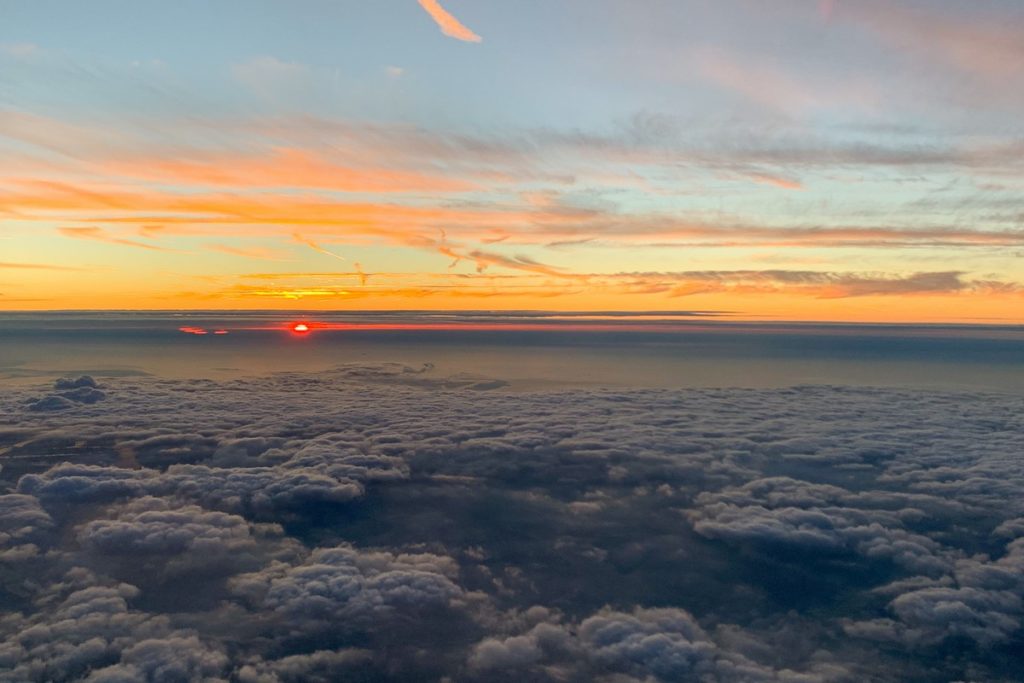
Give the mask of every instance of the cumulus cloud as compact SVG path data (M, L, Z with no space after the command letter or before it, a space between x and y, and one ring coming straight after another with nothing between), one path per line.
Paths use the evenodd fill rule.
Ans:
M43 540L54 527L51 517L40 505L37 499L30 496L16 494L0 495L0 562L10 562L35 557L39 552L38 543Z
M60 411L33 410L41 388L16 385L0 397L0 409L19 425L0 432L5 461L0 474L0 593L0 678L27 680L219 679L264 682L389 676L401 680L504 681L521 680L838 682L933 671L950 680L1011 680L1021 661L1009 646L1021 636L1024 529L1023 401L1012 395L813 386L766 390L722 389L548 392L476 391L474 381L441 377L434 367L369 364L220 382L134 377L62 380L48 392L103 391L105 399Z
M59 390L72 390L82 388L91 388L96 389L98 385L94 378L88 375L83 375L78 377L67 377L61 378L55 381L55 388Z
M239 669L237 676L240 683L302 683L306 682L327 683L341 679L354 668L364 665L372 659L372 652L364 649L351 648L336 651L322 650L307 654L293 655L274 660L258 660L244 665Z
M78 530L78 539L83 549L106 559L115 558L122 562L130 558L133 571L150 572L169 575L197 572L208 573L222 571L236 573L259 563L254 556L257 546L251 525L241 517L221 512L206 511L195 505L175 505L166 499L147 496L117 507L109 513L109 517L88 522Z
M637 608L628 613L605 608L575 624L543 622L521 635L483 640L474 647L468 663L470 670L482 677L507 674L521 678L529 676L533 680L559 680L565 675L574 675L580 680L635 681L669 681L689 680L727 683L782 681L809 683L845 677L848 672L839 666L814 667L804 672L772 668L747 657L743 651L757 648L749 634L744 642L734 638L732 643L718 643L701 627L690 613L676 608ZM761 642L760 647L764 651L768 646Z
M57 411L70 409L76 406L75 402L64 397L56 395L49 395L29 402L29 409L35 411Z
M232 581L232 590L252 604L286 616L290 628L302 630L320 630L347 626L361 628L399 614L407 618L426 608L446 607L463 592L450 578L454 568L449 558L426 554L414 555L394 555L387 553L362 553L350 547L317 549L303 564L295 566L273 565L258 573L241 575Z
M130 681L199 681L205 683L227 680L221 677L228 663L228 657L222 652L209 650L194 636L143 640L121 652L120 663L95 670L85 679L92 683L126 683Z
M138 596L138 589L128 584L104 583L89 572L79 569L68 572L63 582L52 586L49 593L43 596L35 614L27 617L15 616L4 630L8 635L0 645L0 672L9 680L31 681L82 680L123 681L142 672L203 672L204 676L152 678L148 680L202 680L225 662L223 655L207 654L195 640L173 629L166 617L150 615L130 608L129 601Z
M68 377L57 379L54 384L55 392L41 398L28 400L28 405L30 410L41 412L58 411L73 408L80 404L92 404L105 399L107 395L97 387L100 387L91 376L84 375L76 378Z
M335 477L326 470L350 470L344 465L310 467L255 467L240 469L212 468L200 465L175 465L162 472L148 469L132 470L110 467L65 464L51 469L41 475L28 475L19 482L19 489L36 495L45 500L75 502L100 502L147 495L175 495L219 509L257 514L276 508L283 508L315 502L348 502L363 495L363 484L346 476Z
M701 493L697 499L698 506L687 513L697 532L708 537L768 546L777 544L817 551L835 551L848 548L871 558L889 560L925 574L941 574L952 569L952 560L937 541L908 531L903 527L924 517L923 511L908 506L912 502L893 494L857 495L835 486L814 484L785 477L759 479L718 493Z
M952 638L967 639L987 648L1007 642L1019 635L1024 614L1024 542L1019 539L1008 544L1003 556L993 561L986 557L964 559L958 562L949 580L906 584L905 591L899 591L887 607L894 617L863 621L845 620L844 627L849 634L873 640L899 640L914 646L935 645Z
M633 672L640 675L651 674L662 680L674 680L683 677L705 677L715 669L715 647L690 615L680 610L665 609L661 610L638 610L632 614L610 612L590 617L580 624L579 637L590 656L611 668Z

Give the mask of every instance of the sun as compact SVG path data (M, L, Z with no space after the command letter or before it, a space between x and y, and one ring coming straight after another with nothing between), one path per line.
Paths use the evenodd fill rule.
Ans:
M292 325L291 330L296 333L301 334L305 334L309 332L310 328L308 324L301 322Z

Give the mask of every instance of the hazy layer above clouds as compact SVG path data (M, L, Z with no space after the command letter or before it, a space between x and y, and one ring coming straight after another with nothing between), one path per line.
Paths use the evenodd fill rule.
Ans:
M635 312L453 311L296 313L292 312L148 311L7 313L0 316L0 381L31 383L68 375L230 379L276 371L322 372L339 364L393 362L431 369L421 377L406 376L401 382L438 386L445 377L448 386L506 387L518 390L565 388L686 388L724 386L766 388L806 384L830 384L1024 392L1024 326L983 326L798 324L781 322L740 323L714 312L676 311ZM308 335L292 334L288 325L305 320L313 329Z
M1021 668L1024 578L1024 398L1003 395L831 387L548 392L479 391L399 364L362 364L317 374L283 373L252 380L85 379L6 389L2 397L0 527L0 679L16 681L243 681L354 680L717 681L1012 680Z

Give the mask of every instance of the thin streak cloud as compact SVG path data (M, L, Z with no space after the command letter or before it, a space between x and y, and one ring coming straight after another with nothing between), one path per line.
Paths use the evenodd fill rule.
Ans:
M347 260L345 257L328 250L312 240L305 237L298 233L293 233L292 236L295 241L299 243L307 246L320 253L340 260Z
M468 42L482 42L482 38L464 25L456 18L448 12L435 0L417 0L421 6L437 24L445 35L460 40Z
M98 227L62 227L57 230L64 236L76 239L85 239L149 250L158 251L172 251L167 248L131 239L123 238L113 235Z
M0 269L23 270L58 270L65 271L82 270L74 267L50 264L28 263L5 262L0 262Z
M287 256L279 251L257 247L245 248L216 243L205 245L209 250L236 256L261 260L280 261L288 260Z

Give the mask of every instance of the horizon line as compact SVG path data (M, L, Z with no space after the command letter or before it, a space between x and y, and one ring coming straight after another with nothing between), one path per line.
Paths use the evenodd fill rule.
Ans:
M858 321L828 319L816 320L785 319L764 315L760 316L733 311L667 310L641 310L635 311L608 309L594 310L532 309L289 309L275 308L253 309L225 309L179 308L152 309L90 308L69 308L65 309L0 309L0 316L14 316L40 314L68 315L79 314L134 314L179 315L191 314L214 315L222 314L235 315L280 315L285 319L305 318L314 319L318 316L357 315L377 316L416 315L438 315L503 318L527 317L544 318L558 317L577 318L683 318L676 321L729 326L768 325L890 327L961 328L974 327L997 328L1024 328L1024 320L984 318L965 319L960 321ZM741 319L733 316L756 319Z

